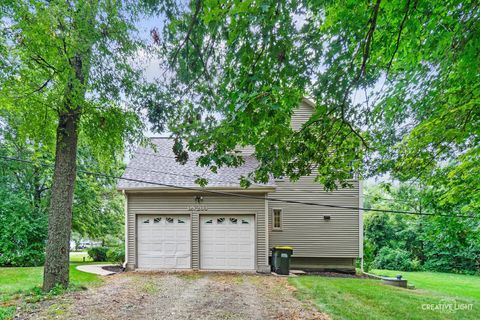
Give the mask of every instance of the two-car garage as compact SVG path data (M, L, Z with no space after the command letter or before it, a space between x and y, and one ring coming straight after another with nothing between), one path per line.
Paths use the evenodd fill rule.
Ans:
M187 215L137 215L137 264L139 269L192 269L192 248L194 248L193 255L198 254L200 269L211 270L255 270L255 220L253 215L217 215L199 215L199 246L192 245L192 233L194 233L191 216ZM195 248L199 248L197 253Z

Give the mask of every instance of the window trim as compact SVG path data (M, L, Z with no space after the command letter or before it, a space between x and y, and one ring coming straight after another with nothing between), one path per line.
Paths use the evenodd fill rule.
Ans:
M282 208L272 208L272 231L282 231L283 227L283 219L284 209ZM279 217L280 226L278 227L275 226L275 211L279 211L280 213L280 219Z

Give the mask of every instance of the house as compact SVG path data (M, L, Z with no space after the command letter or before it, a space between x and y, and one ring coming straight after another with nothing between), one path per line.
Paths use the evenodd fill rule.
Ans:
M293 183L284 179L253 185L246 190L239 185L239 177L252 171L258 163L249 151L245 150L245 164L236 168L220 168L217 173L211 173L208 169L196 166L194 153L184 166L177 163L172 151L173 141L167 138L154 138L155 151L151 148L140 148L136 151L123 176L130 180L120 180L118 187L125 195L126 247L126 264L128 269L250 270L260 272L270 272L269 257L271 247L279 245L293 246L294 251L291 262L291 268L311 270L338 270L354 272L356 258L362 257L362 213L357 209L320 207L296 203L270 201L265 197L304 202L313 202L343 206L353 208L361 207L361 183L357 180L350 181L354 188L327 192L308 175ZM310 116L313 111L313 104L305 98L292 117L292 127L297 130ZM201 188L194 182L199 175L209 180L207 187Z

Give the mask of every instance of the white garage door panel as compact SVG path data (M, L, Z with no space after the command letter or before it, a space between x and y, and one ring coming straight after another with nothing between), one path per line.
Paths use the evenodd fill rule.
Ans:
M231 270L251 270L255 269L254 263L255 237L254 216L202 216L200 221L201 225L200 230L200 257L202 269Z
M191 268L191 254L190 219L188 216L152 215L142 215L137 217L137 226L138 234L137 238L138 258L138 267L142 269L162 269L169 268L182 269Z

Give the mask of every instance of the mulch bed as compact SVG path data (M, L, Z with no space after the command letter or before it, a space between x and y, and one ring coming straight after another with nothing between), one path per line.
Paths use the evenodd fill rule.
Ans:
M118 273L123 272L124 270L122 266L118 265L119 266L106 266L102 267L102 269L113 272Z
M346 273L330 272L307 272L307 275L312 275L326 277L346 278L357 278L362 279L371 278L370 276L363 274L350 274Z

